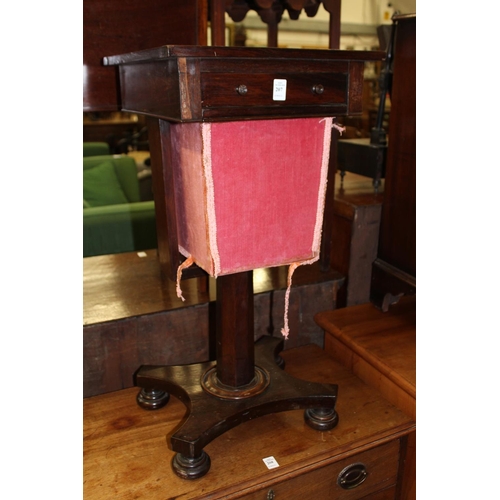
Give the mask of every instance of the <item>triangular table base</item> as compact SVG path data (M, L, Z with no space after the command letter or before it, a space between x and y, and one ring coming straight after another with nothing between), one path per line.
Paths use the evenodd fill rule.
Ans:
M210 458L202 449L218 436L244 422L268 414L290 410L305 409L305 420L312 428L323 431L331 429L338 424L338 416L335 410L338 385L308 382L294 377L283 371L279 353L283 348L283 340L264 335L255 345L255 371L261 380L254 389L235 391L233 397L224 395L214 395L206 381L216 365L215 361L188 365L168 366L142 366L135 375L135 385L142 388L137 399L140 406L147 409L156 409L166 405L171 393L186 405L189 412L186 420L170 439L171 450L178 452L173 459L172 467L178 476L188 479L195 479L206 474L210 467Z

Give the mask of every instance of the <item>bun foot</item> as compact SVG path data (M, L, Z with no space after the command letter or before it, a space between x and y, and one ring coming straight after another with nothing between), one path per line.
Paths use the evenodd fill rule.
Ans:
M211 463L209 455L208 456L203 450L198 457L190 458L178 453L175 455L172 461L172 467L177 476L183 479L189 479L191 480L199 478L203 476L209 471Z
M323 431L327 431L332 429L337 426L339 420L338 413L334 409L324 408L313 408L311 409L306 409L304 413L304 418L307 424L312 428L316 430Z
M170 398L170 394L168 392L158 389L148 389L142 388L138 394L136 400L139 406L144 409L149 410L155 410L161 408L167 404Z

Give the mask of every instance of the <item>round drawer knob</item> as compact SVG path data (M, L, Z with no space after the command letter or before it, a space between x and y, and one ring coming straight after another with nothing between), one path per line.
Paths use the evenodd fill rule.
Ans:
M339 474L337 479L337 483L341 488L346 489L351 489L355 488L364 482L368 474L365 465L361 463L354 463L344 468Z
M239 85L236 90L241 95L246 95L248 92L248 90L247 86L242 84L243 85Z
M313 93L318 94L318 95L323 94L324 90L324 86L320 84L317 84L312 87Z

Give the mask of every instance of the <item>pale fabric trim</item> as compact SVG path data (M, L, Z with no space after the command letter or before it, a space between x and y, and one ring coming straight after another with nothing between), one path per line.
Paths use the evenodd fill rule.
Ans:
M290 264L288 271L287 284L287 289L285 295L284 321L284 326L281 331L282 335L284 336L285 340L288 340L289 332L289 325L288 318L289 304L290 294L292 283L292 278L293 274L297 267L302 265L311 264L315 262L319 259L319 254L311 259L305 261L297 262Z
M214 192L214 185L212 171L211 148L211 123L202 123L202 130L203 158L203 168L206 186L206 208L208 228L209 248L213 263L214 269L213 271L215 279L220 272L220 257L217 242L217 231L215 207Z
M185 299L182 294L182 291L180 285L183 270L191 266L194 262L193 256L189 256L186 260L179 265L177 270L177 274L176 289L177 297L182 299L184 303Z
M185 257L187 258L191 256L189 252L183 247L179 243L178 248L179 252Z
M312 249L313 253L319 253L320 249L325 201L328 176L329 158L331 138L331 134L333 118L330 117L320 120L325 122L323 141L322 163L321 165L320 182L318 194L318 201Z

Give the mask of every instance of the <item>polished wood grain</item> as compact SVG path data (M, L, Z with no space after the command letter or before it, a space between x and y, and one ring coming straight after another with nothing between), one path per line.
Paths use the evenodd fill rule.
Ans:
M122 110L145 114L172 121L222 121L247 119L340 116L362 112L363 70L365 61L381 60L385 53L377 51L362 51L229 47L218 46L208 47L174 45L106 57L103 64L120 67ZM286 101L272 101L273 80L277 78L284 78L288 80ZM236 89L241 85L247 86L247 92L241 96ZM323 85L324 91L319 93L312 90L317 83Z
M218 299L216 303L217 339L217 378L222 384L232 387L244 386L251 383L254 378L254 313L253 290L253 271L248 271L219 277L216 281Z
M197 499L240 498L265 499L269 490L274 489L277 498L302 499L312 492L315 498L329 498L327 491L336 498L353 498L373 494L373 498L394 498L394 492L399 486L399 449L406 444L406 436L415 428L412 419L383 399L380 394L333 361L318 346L306 346L282 352L287 373L314 382L338 383L340 393L338 407L340 422L334 430L326 432L313 431L304 422L302 411L290 411L264 416L245 423L215 439L205 448L212 461L212 467L206 476L194 481L182 480L173 474L170 465L173 455L165 440L176 429L186 413L184 405L173 397L165 408L151 412L140 409L135 402L136 389L128 389L86 399L84 405L84 498L95 500L113 498L127 499L138 498L159 499L172 498ZM363 484L351 492L342 490L336 484L336 478L342 468L359 460L364 461L371 473ZM267 470L262 459L273 455L279 464L279 468Z
M389 400L408 413L412 418L416 418L416 295L403 298L386 313L381 312L370 303L318 313L315 317L316 322L326 331L325 350L366 382L372 384Z
M186 280L181 283L185 303L176 296L175 282L168 279L162 279L157 251L154 249L143 252L131 252L83 258L83 325L104 323L132 317L206 304L216 300L216 279L210 278L207 291L200 291L200 283L198 279ZM316 264L301 266L295 271L293 279L294 289L325 283L338 288L343 282L343 276L337 271L322 272ZM277 295L287 287L287 265L274 268L253 270L253 286L255 295L274 291ZM334 287L329 299L334 301Z

